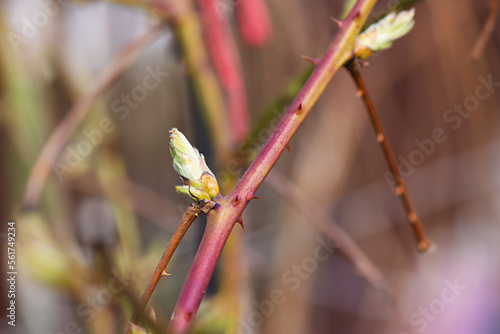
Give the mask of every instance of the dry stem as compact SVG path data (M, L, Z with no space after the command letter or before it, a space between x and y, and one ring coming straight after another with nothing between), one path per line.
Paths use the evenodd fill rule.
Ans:
M346 63L346 67L354 79L365 104L368 114L377 136L377 140L381 147L387 162L396 182L396 193L401 199L407 214L408 219L411 224L413 231L418 242L418 250L423 251L428 250L431 244L426 237L423 226L416 212L412 203L402 175L400 173L395 157L377 113L361 74L360 68L357 60L354 59Z
M477 39L473 48L470 54L470 58L474 60L478 60L481 56L490 37L495 27L496 18L497 18L500 7L500 0L491 0L489 14L480 34Z
M215 206L214 202L204 200L197 204L191 204L186 210L174 234L167 245L166 249L158 263L156 268L148 283L146 288L142 296L130 321L131 324L137 324L142 316L143 312L158 282L162 276L167 276L166 268L177 247L194 220L197 218L200 213L206 214Z

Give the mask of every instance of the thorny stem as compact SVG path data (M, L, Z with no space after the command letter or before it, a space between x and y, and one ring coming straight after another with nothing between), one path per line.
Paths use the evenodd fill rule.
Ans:
M323 56L319 61L315 69L281 121L259 154L235 187L228 195L218 201L218 205L207 214L207 226L199 248L178 300L169 325L169 332L174 333L186 333L190 328L218 259L226 241L234 225L241 216L243 211L281 154L332 78L340 67L351 58L354 41L377 0L359 0L345 21L341 22L339 32Z
M354 265L360 274L375 288L387 293L387 284L385 279L380 271L365 253L347 233L344 229L331 219L329 215L319 206L310 199L297 187L278 172L272 171L267 177L266 182L285 199L311 223L328 236L340 249Z
M190 79L196 94L197 100L202 106L201 111L206 129L211 135L212 142L218 166L225 166L229 162L241 136L248 133L248 121L245 90L241 65L234 57L238 58L238 51L232 38L229 23L223 12L216 13L214 6L218 6L220 11L220 3L206 0L199 0L202 21L205 26L202 30L199 16L195 10L193 0L176 0L179 14L175 29L178 39L182 46L184 58L190 75ZM237 235L226 247L222 271L231 271L231 275L221 275L220 290L221 296L228 296L223 300L226 307L231 310L230 314L226 313L227 319L225 331L233 333L236 329L236 317L241 303L238 296L244 285L243 270L239 270L245 265L238 260L241 256L241 235ZM237 180L232 176L221 183L221 190L225 195L233 188ZM210 52L214 66L209 66L210 60L208 56ZM212 15L212 22L206 17L207 11ZM229 50L226 46L230 44L234 45ZM202 39L205 32L205 41ZM214 40L218 41L215 46ZM235 121L239 123L236 127ZM231 60L231 64L226 63ZM227 99L227 109L225 103Z
M252 128L250 132L249 138L244 144L243 149L256 146L259 133L262 129L269 127L269 123L275 118L276 113L282 110L286 104L288 104L298 93L301 88L309 77L315 65L308 65L305 69L300 71L289 83L286 89L282 92L280 96L270 103L266 109L261 112L261 115ZM372 19L367 21L362 29L363 30L373 23L380 20L393 11L400 11L409 8L422 0L401 0L385 11L381 11Z
M396 185L395 192L401 198L409 220L418 243L417 246L419 251L424 251L428 250L431 244L427 238L422 224L416 212L412 203L402 175L400 173L395 157L373 103L361 74L360 67L357 60L353 59L344 65L352 76L357 86L362 97L372 124L377 135L377 140L381 147L390 169L395 179Z
M185 212L174 234L167 245L166 249L158 263L156 268L148 283L146 288L142 296L130 321L131 324L137 324L141 318L145 308L157 284L161 277L168 275L166 272L166 268L177 247L194 220L197 218L200 213L206 214L215 206L215 202L203 200L198 204L193 204L188 207Z
M477 39L473 48L470 54L470 58L474 60L478 60L481 56L491 35L494 30L496 21L500 7L500 0L491 0L490 5L489 13L485 23L480 34Z

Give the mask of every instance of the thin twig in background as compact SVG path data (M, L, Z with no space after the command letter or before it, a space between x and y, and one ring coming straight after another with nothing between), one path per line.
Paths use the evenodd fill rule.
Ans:
M298 188L285 177L277 171L272 171L266 179L266 184L269 185L285 199L311 223L328 236L332 240L354 265L361 275L375 288L387 294L387 284L385 279L381 272L364 252L348 234L336 223L326 213L323 209L311 200Z
M140 184L134 182L128 179L119 181L125 185L124 190L130 197L133 211L137 214L165 229L172 225L165 223L165 218L170 216L177 215L180 210L175 202L148 188ZM121 199L111 194L103 192L95 174L90 172L80 176L71 178L71 182L68 182L69 187L84 194L92 196L103 197L120 205L125 205Z
M401 198L409 220L418 243L417 246L420 251L427 251L431 245L425 234L425 231L412 203L403 178L399 170L395 157L377 113L361 74L360 67L356 59L352 59L345 66L353 78L359 90L360 95L363 99L367 111L377 136L377 140L381 147L387 162L396 182L396 194Z
M174 234L170 240L163 255L159 261L155 270L149 281L145 290L140 300L130 321L133 325L138 323L151 296L160 278L168 275L166 272L166 268L177 247L194 220L197 218L200 213L206 214L215 206L214 202L204 200L198 204L191 204L186 210Z
M231 27L226 13L217 8L219 0L198 0L199 7L207 49L221 84L226 94L228 119L229 119L231 135L234 143L238 143L244 140L248 136L249 128L249 119L247 107L247 100L242 68L238 51L231 31Z
M478 60L483 53L487 43L491 35L494 30L500 7L500 0L491 0L490 4L489 13L485 23L480 34L476 40L475 44L470 54L470 58L474 60Z
M26 190L24 201L24 207L32 207L37 205L39 197L48 176L53 165L62 152L70 137L90 111L92 107L103 94L110 89L127 68L135 61L140 54L155 38L159 32L159 26L151 26L137 38L132 41L112 62L99 76L94 83L76 102L56 128L43 148L34 166L31 171Z

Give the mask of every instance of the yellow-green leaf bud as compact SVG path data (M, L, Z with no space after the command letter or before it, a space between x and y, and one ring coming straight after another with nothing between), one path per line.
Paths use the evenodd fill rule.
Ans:
M204 157L196 148L194 148L183 134L175 128L170 130L170 151L173 158L173 166L176 171L183 179L185 186L176 186L177 192L189 195L192 199L199 201L203 199L211 200L219 195L219 187L216 178L206 164Z
M383 50L389 48L395 40L407 34L414 27L414 16L415 10L413 9L406 11L402 11L397 14L394 12L390 13L381 20L371 25L362 33L358 36L355 42L354 49L355 56L360 59L366 59L374 52Z
M216 197L219 193L219 187L218 183L216 179L212 174L208 173L205 172L200 179L201 189L202 190L206 193L212 198Z
M204 191L198 188L193 187L188 185L185 185L181 186L175 186L177 192L181 194L184 194L189 196L194 200L198 202L204 199L209 200L211 200L211 197Z

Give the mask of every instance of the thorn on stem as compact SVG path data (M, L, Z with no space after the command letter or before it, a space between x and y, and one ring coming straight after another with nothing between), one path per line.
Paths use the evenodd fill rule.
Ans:
M356 93L356 97L359 98L361 98L364 94L362 90L358 90Z
M319 59L314 58L303 55L300 57L303 58L303 59L308 61L315 65L317 65L317 64L319 61Z
M340 29L343 24L343 22L333 17L331 17L331 19Z
M166 272L166 269L164 269L161 274L161 277L167 276L171 276L172 274Z
M291 150L290 145L287 145L286 147L290 155L291 154L292 154Z
M377 136L377 142L382 143L384 140L384 135L381 133L380 132Z
M234 206L236 206L239 202L239 195L235 195L237 196L233 199L232 204Z
M296 112L296 115L300 115L302 112L302 103L300 103Z
M244 232L246 232L242 217L241 215L237 222L239 224L240 224Z
M256 196L254 196L254 193L250 191L251 192L248 192L246 196L246 200L249 201L256 199L262 199L262 197Z

